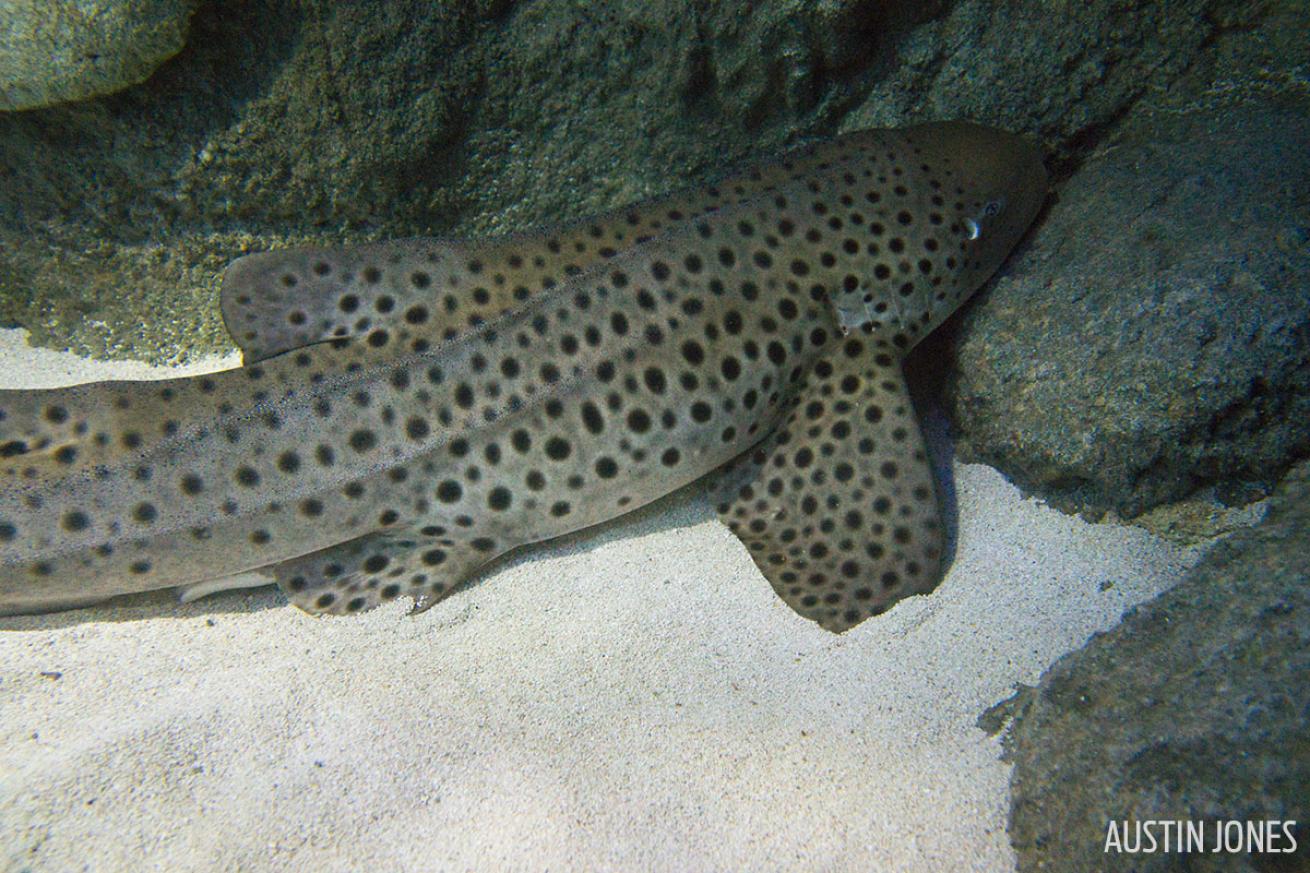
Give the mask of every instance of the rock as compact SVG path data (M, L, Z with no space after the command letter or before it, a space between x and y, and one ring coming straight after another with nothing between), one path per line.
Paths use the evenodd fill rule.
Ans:
M0 10L0 110L24 110L111 94L144 81L166 60L182 49L195 0L115 0L9 0Z
M1310 453L1310 197L1310 93L1264 72L1261 87L1237 88L1213 77L1164 104L1139 106L1064 185L1016 267L963 316L957 364L948 386L951 417L961 427L965 456L997 466L1024 488L1067 510L1132 516L1214 484L1228 503L1259 498L1295 459ZM1310 58L1304 11L1300 54Z
M1265 522L1214 545L1177 587L1129 613L1121 625L1054 664L1034 689L1003 705L1018 710L1005 744L1013 763L1010 835L1022 870L1233 870L1298 869L1287 856L1270 856L1251 867L1243 856L1161 854L1112 857L1102 853L1110 820L1297 820L1302 863L1310 847L1310 629L1310 464L1301 464L1278 489Z
M1267 498L1236 506L1225 505L1215 495L1212 488L1191 498L1162 506L1134 518L1133 523L1159 537L1186 546L1205 544L1259 522L1267 511Z
M882 59L880 74L870 85L863 103L843 125L848 128L896 125L908 117L967 118L1041 136L1059 161L1080 154L1090 140L1137 101L1145 88L1162 88L1194 64L1208 41L1224 28L1254 21L1256 7L1251 3L1193 0L1165 3L1125 3L1107 0L1059 4L1056 15L1048 3L1013 4L998 16L995 4L981 0L923 4L922 23L895 45L895 55Z
M0 323L29 327L34 341L95 354L170 359L226 346L213 298L222 263L246 251L299 242L337 243L430 233L483 234L578 216L703 180L735 160L842 129L946 116L969 116L1043 134L1058 152L1078 152L1091 132L1120 115L1146 86L1165 87L1206 52L1207 42L1231 20L1248 25L1265 5L1235 0L1123 5L1115 0L1063 5L1058 16L1018 4L1001 18L981 0L781 0L690 4L682 0L632 0L580 5L576 0L348 3L289 0L201 4L192 18L188 49L139 88L100 100L0 117Z

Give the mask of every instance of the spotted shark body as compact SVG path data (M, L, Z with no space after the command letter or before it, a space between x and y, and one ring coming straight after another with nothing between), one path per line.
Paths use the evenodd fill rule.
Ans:
M930 591L942 576L942 535L936 490L899 366L905 353L952 312L995 270L1035 216L1047 182L1037 150L1011 135L963 122L857 133L727 176L717 184L552 231L485 241L413 240L336 250L300 249L243 257L224 276L223 314L246 359L244 367L207 376L148 382L104 382L46 391L0 391L0 613L70 608L129 592L178 586L193 592L276 581L295 604L312 613L352 613L404 595L426 609L501 553L615 518L716 470L717 509L786 603L831 631L844 630L911 594Z

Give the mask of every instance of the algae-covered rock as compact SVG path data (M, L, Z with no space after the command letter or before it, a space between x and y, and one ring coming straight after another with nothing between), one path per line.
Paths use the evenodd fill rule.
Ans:
M1265 522L1216 544L1177 587L1130 613L1122 624L1051 666L1035 691L1021 696L1006 744L1014 764L1010 834L1023 870L1105 871L1302 869L1288 856L1267 856L1253 868L1246 857L1221 854L1107 856L1104 851L1109 821L1296 820L1303 863L1310 844L1310 673L1310 466L1300 465L1275 496Z
M1310 451L1310 297L1305 291L1310 269L1310 163L1303 159L1310 134L1309 100L1181 114L1156 114L1130 125L1070 179L1011 275L965 317L952 393L954 418L961 422L972 456L1005 469L1021 485L1066 508L1134 514L1216 482L1269 484L1294 459Z
M9 0L0 7L0 110L24 110L109 94L145 80L163 62L182 49L195 0Z
M967 118L1040 136L1057 159L1076 158L1109 125L1151 89L1163 89L1196 63L1207 43L1227 27L1256 20L1262 7L1257 3L1205 0L1135 3L1112 0L1059 0L1055 2L1006 4L1002 9L987 0L966 0L962 2L922 4L935 12L896 43L894 54L880 59L879 72L844 126L848 128L895 125L909 118Z
M669 0L334 3L326 0L254 0L200 5L192 19L187 48L143 85L96 101L0 116L0 323L29 327L36 342L93 353L167 359L221 346L213 265L251 250L302 241L334 243L431 233L482 234L571 218L703 180L733 161L853 127L962 115L1044 135L1057 151L1076 151L1086 132L1115 118L1147 87L1164 87L1198 58L1232 7L1250 19L1263 6L1232 0L1190 0L1170 4L1067 3L1055 14L1018 5L997 16L991 4L962 0L782 0L703 3Z
M1310 91L1295 81L1296 62L1310 60L1310 12L1270 18L1260 30L1219 40L1208 63L1169 93L1138 105L1062 186L1027 248L1014 260L1014 269L964 315L950 391L952 417L962 428L965 455L998 466L1025 488L1065 509L1130 516L1212 485L1229 504L1260 497L1293 461L1310 453L1310 166Z

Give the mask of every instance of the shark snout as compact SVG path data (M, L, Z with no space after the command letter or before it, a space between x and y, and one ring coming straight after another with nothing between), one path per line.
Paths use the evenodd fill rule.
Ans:
M1039 146L1024 136L968 122L953 121L925 124L912 129L910 135L919 147L926 165L940 173L941 188L948 199L959 203L963 212L963 232L970 245L969 268L985 276L995 270L1024 235L1041 208L1047 194L1048 176Z

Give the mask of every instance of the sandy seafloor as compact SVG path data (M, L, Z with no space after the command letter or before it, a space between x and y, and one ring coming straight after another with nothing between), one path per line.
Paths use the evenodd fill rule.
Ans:
M954 566L936 594L913 599L839 637L789 611L695 487L603 528L525 552L485 579L415 618L399 602L360 617L317 619L295 610L273 587L230 592L182 606L168 592L70 613L0 619L0 868L13 871L262 870L1010 870L1015 862L1006 834L1009 771L998 740L976 727L979 714L1137 604L1173 584L1195 556L1132 527L1087 524L1026 499L990 467L955 465L959 542ZM149 367L93 363L24 347L22 333L0 332L0 386L25 387L152 375Z

